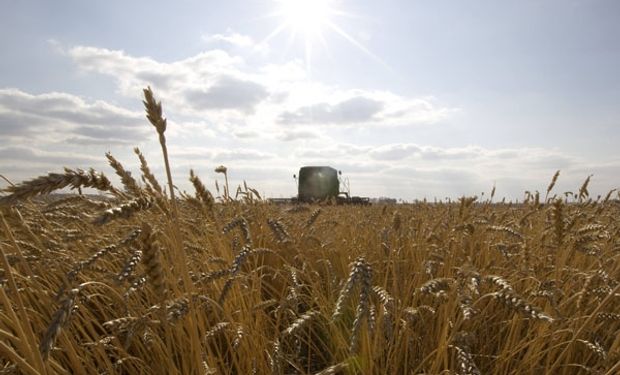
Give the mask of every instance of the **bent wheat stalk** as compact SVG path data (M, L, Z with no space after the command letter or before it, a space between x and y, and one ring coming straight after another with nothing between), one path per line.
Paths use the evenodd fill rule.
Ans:
M27 199L39 195L47 194L53 191L69 187L72 189L77 189L81 187L87 187L110 192L117 196L121 194L112 185L109 179L102 173L97 172L92 168L87 172L81 169L73 170L65 167L65 173L50 173L45 176L40 176L30 180L25 181L17 185L10 186L2 191L6 192L10 194L0 198L0 204L13 204L17 201Z

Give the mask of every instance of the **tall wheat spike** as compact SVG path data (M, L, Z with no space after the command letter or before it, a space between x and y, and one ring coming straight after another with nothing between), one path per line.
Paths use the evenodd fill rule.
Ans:
M546 192L545 201L547 201L547 198L549 194L555 185L557 181L560 174L560 170L557 170L553 176L551 181L547 188Z
M171 172L166 143L165 133L167 125L167 120L163 117L163 113L161 103L156 101L150 86L143 90L145 100L143 102L147 114L147 118L155 128L159 136L159 140L162 150L168 182L169 192L174 213L177 217L177 208Z

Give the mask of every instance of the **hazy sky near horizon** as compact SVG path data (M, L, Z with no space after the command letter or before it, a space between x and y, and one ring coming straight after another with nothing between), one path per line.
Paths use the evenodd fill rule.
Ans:
M192 167L212 190L217 165L227 165L233 186L244 181L269 196L293 196L296 192L292 176L302 165L332 165L349 178L353 195L386 196L405 199L454 197L489 192L495 183L498 197L522 198L524 190L544 190L556 170L562 170L556 191L576 190L588 175L593 174L590 191L597 195L620 186L620 2L615 0L433 0L332 0L327 16L309 7L299 19L294 6L280 0L68 1L2 0L0 23L0 174L16 182L65 167L95 168L113 176L104 156L108 150L137 176L139 163L132 149L139 146L162 181L164 176L156 132L144 118L140 91L149 84L161 101L169 122L167 136L175 184L191 191L187 178Z

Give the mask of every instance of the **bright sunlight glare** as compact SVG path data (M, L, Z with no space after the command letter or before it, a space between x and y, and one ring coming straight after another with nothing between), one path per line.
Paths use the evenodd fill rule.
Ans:
M327 36L324 32L329 32L338 35L357 48L372 59L389 68L382 60L370 51L350 34L345 31L336 18L341 17L355 17L351 14L336 8L340 4L340 0L275 0L276 5L275 10L270 16L274 16L283 20L261 43L265 43L285 31L289 30L289 43L293 42L299 35L303 41L305 49L305 60L308 71L310 71L313 52L313 44L317 41L321 42L326 51L328 50Z
M325 25L329 23L331 16L335 13L331 6L332 1L328 0L278 0L279 6L278 12L285 20L287 26L296 32L303 33L306 37L319 35Z

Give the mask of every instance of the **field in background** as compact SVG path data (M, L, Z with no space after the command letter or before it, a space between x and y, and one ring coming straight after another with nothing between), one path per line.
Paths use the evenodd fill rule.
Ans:
M136 150L142 166L140 184L109 154L108 159L124 184L115 188L105 176L94 171L66 170L11 186L0 197L0 373L51 374L617 374L620 370L620 204L612 195L594 200L587 193L588 179L576 194L551 198L557 173L543 198L531 194L523 204L495 204L466 197L454 203L353 206L314 205L280 206L263 201L255 190L244 185L232 198L227 189L216 200L194 173L189 173L196 194L169 197L174 191L169 172L167 192L152 175L142 154ZM159 105L145 89L147 114L159 135L168 171L164 132L167 125ZM64 188L96 188L114 197L103 201L77 195L49 201L44 194Z

